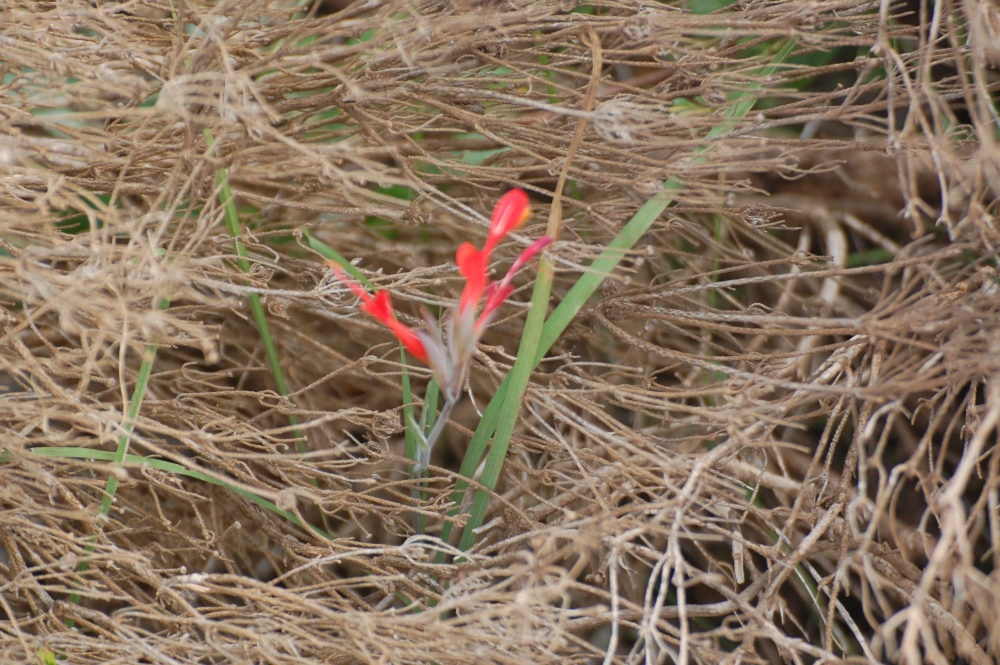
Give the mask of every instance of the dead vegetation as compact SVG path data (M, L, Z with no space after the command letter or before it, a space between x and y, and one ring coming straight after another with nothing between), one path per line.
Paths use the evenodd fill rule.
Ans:
M990 2L746 1L705 16L691 10L707 3L360 1L336 10L274 0L91 3L9 0L0 11L0 318L0 658L3 662L132 663L992 663L1000 659L1000 449L998 240L1000 15ZM403 455L399 355L388 334L361 314L302 236L307 229L393 291L399 311L413 324L420 307L449 303L462 288L451 258L459 242L483 237L483 213L511 185L531 191L536 212L518 240L499 249L502 262L540 233L579 118L588 126L568 173L561 238L548 250L557 262L556 303L637 209L672 177L684 183L671 204L590 300L537 368L481 539L465 561L438 538L462 454L484 406L512 364L526 308L508 305L474 362L469 392L436 454L427 501L414 501ZM224 225L215 172L226 168L241 214L252 271L243 274ZM261 292L291 394L279 396L246 300ZM157 349L129 444L130 462L120 469L108 461L126 430L141 360ZM788 38L796 41L793 57L772 76L760 75ZM108 477L120 480L109 520L98 516ZM740 121L726 113L748 89L760 99ZM261 508L250 496L273 502L302 523ZM413 535L413 511L425 514L429 535ZM597 108L582 110L595 84Z

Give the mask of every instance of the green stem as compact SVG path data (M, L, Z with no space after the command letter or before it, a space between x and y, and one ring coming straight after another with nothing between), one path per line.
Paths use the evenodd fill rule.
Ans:
M145 395L157 352L155 342L145 347L136 382L130 401L123 427L123 432L119 439L117 448L110 460L115 467L124 467L134 426ZM100 530L108 518L119 484L119 478L113 471L108 477L99 510L98 530ZM77 565L76 573L85 573L89 568L89 557L95 550L97 535L93 534L89 537L84 549L84 555ZM81 597L80 591L73 591L68 599L71 604L79 604ZM169 300L164 298L159 301L159 309L164 310L169 307ZM74 625L73 620L68 618L63 621L71 629Z
M275 382L278 394L286 398L290 393L285 379L281 362L274 340L269 328L265 311L259 293L251 292L248 296L248 303L265 352L268 365ZM241 239L242 228L226 169L216 169L217 185L219 189L219 199L224 211L224 222L227 230L234 243L238 266L243 273L250 273L251 267L246 248ZM299 420L294 414L288 414L288 421L294 428L297 450L301 453L306 453L308 449L304 432L298 428ZM209 149L214 145L214 139L207 128L204 133ZM329 528L326 513L320 513L324 528ZM310 480L313 487L318 487L318 480L314 478Z

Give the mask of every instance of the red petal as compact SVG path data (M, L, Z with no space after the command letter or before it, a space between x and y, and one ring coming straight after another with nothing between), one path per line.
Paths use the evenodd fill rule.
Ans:
M469 279L485 273L486 268L483 253L470 243L466 242L458 247L456 254L456 262L461 273L466 279Z
M507 299L514 289L513 285L499 285L495 283L490 287L496 287L491 289L491 293L487 300L483 310L476 323L476 328L481 328L488 324L494 311Z
M416 334L412 330L396 319L392 319L387 325L407 351L424 363L428 363L428 354L422 342Z
M543 236L522 252L509 269L507 273L501 281L490 284L483 311L478 320L477 326L486 325L493 311L495 311L513 291L512 281L517 271L548 245L552 241L549 237Z
M553 241L547 236L542 236L531 245L525 249L521 253L507 272L511 279L515 273L543 249ZM509 281L508 275L503 281Z
M462 275L467 280L461 296L460 310L464 310L468 307L474 307L478 302L486 288L487 278L487 264L488 254L475 248L471 243L466 242L459 247L456 256L456 262Z
M378 320L390 329L407 351L422 361L427 362L427 352L418 336L408 327L396 318L392 307L390 295L388 291L383 290L376 293L374 298L362 305L362 309Z
M395 320L395 316L393 310L389 293L384 290L376 293L374 298L362 305L362 309L384 324L389 325L389 322Z
M328 266L332 268L337 278L349 286L363 302L361 309L375 318L391 330L407 351L420 360L426 363L428 359L427 351L418 336L409 328L395 317L389 293L384 290L377 292L373 298L360 286L344 274L339 265L327 259Z

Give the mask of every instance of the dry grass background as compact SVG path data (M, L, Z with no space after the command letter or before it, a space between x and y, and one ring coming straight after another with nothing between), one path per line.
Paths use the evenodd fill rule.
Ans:
M338 9L275 0L104 2L8 0L0 11L0 317L0 424L0 661L83 663L994 663L1000 658L1000 518L998 244L1000 15L994 2L746 1L706 16L684 3L594 2L590 14L567 2L357 1ZM415 507L403 457L399 354L387 333L362 314L301 237L307 228L394 292L398 309L412 323L420 305L448 303L461 289L451 258L459 241L484 237L483 212L511 185L531 191L536 215L499 257L509 262L523 242L541 235L551 193L580 117L589 124L569 173L553 300L558 300L627 219L672 176L684 183L669 207L568 328L533 375L485 530L467 560L435 556L455 474L478 414L512 363L525 307L509 304L474 362L470 390L436 455L428 501ZM158 348L129 452L198 470L330 528L331 541L257 505L234 490L152 467L32 452L37 447L116 449L146 345ZM253 270L243 275L223 225L215 174L227 168L243 220ZM291 394L278 396L246 300L249 287L262 293ZM759 107L713 140L731 94L761 84ZM757 73L788 37L798 44L790 65L762 81ZM582 110L597 52L604 61L593 114ZM107 521L97 511L109 475L122 481ZM430 535L412 535L413 508L425 512ZM296 427L306 436L307 454L295 448Z

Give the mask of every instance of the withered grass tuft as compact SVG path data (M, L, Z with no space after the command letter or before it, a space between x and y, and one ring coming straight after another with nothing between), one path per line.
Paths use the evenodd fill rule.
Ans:
M1000 462L1000 277L996 258L1000 186L1000 13L991 3L749 2L298 2L275 0L107 2L7 0L0 20L0 662L475 663L997 663L1000 654ZM533 240L556 229L530 312L532 271L526 271L473 359L467 389L437 446L427 478L412 478L413 424L431 428L433 407L419 415L429 378L329 275L323 258L335 258L369 288L391 288L397 314L410 325L455 301L462 284L452 258L461 241L481 244L492 203L511 186L528 190L536 215L494 252L496 276Z

